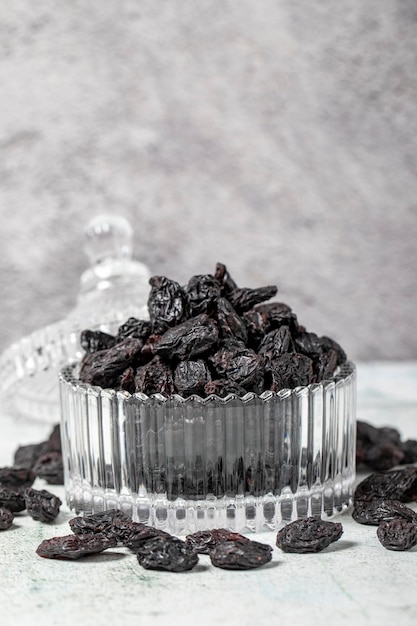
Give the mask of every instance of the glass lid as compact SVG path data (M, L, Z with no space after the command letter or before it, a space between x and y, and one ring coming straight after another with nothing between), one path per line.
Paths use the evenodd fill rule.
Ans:
M91 220L84 228L84 248L91 265L80 277L80 287L76 305L64 319L31 333L10 346L0 356L0 416L6 414L14 417L56 423L60 421L58 371L65 365L78 361L82 355L79 339L81 331L86 328L97 329L112 333L117 331L118 326L131 316L144 319L148 317L147 305L150 271L144 264L134 259L132 255L133 231L129 222L121 216L102 215Z

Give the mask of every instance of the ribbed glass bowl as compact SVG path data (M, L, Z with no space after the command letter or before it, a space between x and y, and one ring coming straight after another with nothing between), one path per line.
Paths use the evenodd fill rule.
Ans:
M303 387L259 394L248 393L243 397L231 395L223 399L213 395L206 398L135 394L87 385L78 381L78 365L66 366L60 373L60 387L65 483L68 506L77 513L90 514L114 507L123 509L134 519L177 534L220 527L241 531L274 530L283 522L312 515L331 516L350 505L355 474L356 383L355 366L346 362L331 380Z

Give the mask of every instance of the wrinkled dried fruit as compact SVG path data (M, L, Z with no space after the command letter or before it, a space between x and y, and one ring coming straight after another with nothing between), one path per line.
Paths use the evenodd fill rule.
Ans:
M14 515L12 511L6 508L2 507L0 507L0 530L6 530L11 527L12 523L13 523Z
M9 467L8 466L0 468L0 487L18 490L24 489L32 485L36 476L34 472L29 469L21 467Z
M224 528L218 528L220 529L215 529L203 531L198 531L192 534L187 535L185 539L186 543L195 550L198 554L208 554L218 545L225 542L238 541L250 541L248 538L236 532L228 530Z
M279 531L277 535L276 544L279 548L285 552L294 553L316 553L321 551L340 538L343 532L342 524L323 520L313 517L309 517L305 519L299 519L290 523Z
M159 570L165 570L175 572L180 572L192 569L198 563L198 555L183 541L175 537L164 537L158 536L144 542L136 551L139 564L146 569Z
M218 339L218 332L216 324L207 315L203 313L180 324L166 331L159 341L154 347L154 352L166 359L180 359L178 360L192 359L210 351Z
M149 281L151 288L148 300L148 309L153 333L158 334L164 333L168 328L178 325L183 319L185 315L185 308L186 304L185 295L180 285L174 281L162 276L152 276Z
M373 473L360 482L356 488L354 495L354 500L372 500L376 499L389 500L398 500L402 502L411 502L417 500L417 467L406 467L402 469L394 470L381 473Z
M240 570L246 570L259 567L271 561L272 559L272 546L251 540L241 540L221 542L212 549L209 553L211 563L215 566L223 569Z
M8 509L14 513L20 512L25 510L25 501L24 497L23 490L19 490L8 488L0 487L0 507Z
M71 529L76 535L90 535L99 533L108 536L114 536L113 527L115 520L130 521L130 517L125 513L118 509L110 509L97 513L91 515L81 516L73 518L68 522Z
M74 534L43 540L35 552L41 557L55 559L76 559L93 554L99 553L109 548L115 547L117 543L116 539L98 533L93 535L79 536Z
M81 332L80 342L82 347L86 352L90 354L99 351L109 349L115 345L116 341L114 336L104 332L100 331L94 331L87 329Z
M60 485L64 483L64 478L62 454L61 453L52 451L42 455L37 461L33 468L33 472L40 478L46 480L49 484Z
M411 521L417 521L417 514L403 503L397 500L355 500L352 516L355 521L362 524L371 525L378 525L384 521L390 521L394 519L401 518Z
M59 497L58 497L46 490L38 490L31 488L27 488L24 495L26 508L29 515L35 520L43 522L52 522L58 515L62 503Z
M381 544L388 550L403 551L410 549L417 544L417 523L403 519L398 519L382 522L378 527L377 532L377 536Z

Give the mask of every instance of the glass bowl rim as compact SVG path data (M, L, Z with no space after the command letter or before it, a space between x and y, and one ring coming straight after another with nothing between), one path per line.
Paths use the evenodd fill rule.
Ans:
M125 401L138 402L142 404L152 404L156 402L166 404L173 402L184 405L196 402L204 405L212 403L217 403L224 405L236 400L246 404L257 399L264 403L274 398L284 399L293 396L299 396L309 391L314 391L319 388L325 389L329 386L342 382L348 383L356 374L356 365L351 361L347 360L338 367L332 377L303 386L299 386L292 388L285 388L278 391L267 390L259 394L248 392L241 396L234 393L230 393L223 397L213 394L203 397L197 394L192 394L186 397L176 394L166 395L159 393L149 395L139 392L131 393L127 391L93 385L80 381L75 374L75 370L80 367L80 362L69 364L59 370L59 382L71 387L74 393L81 389L86 393L102 395L108 398L116 397Z

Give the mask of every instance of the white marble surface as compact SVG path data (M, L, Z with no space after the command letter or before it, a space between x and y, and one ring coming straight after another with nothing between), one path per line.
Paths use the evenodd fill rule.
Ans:
M187 626L197 623L248 626L284 623L311 625L334 623L367 626L394 623L398 626L416 624L417 547L405 553L388 552L378 543L375 527L356 525L348 512L339 516L345 530L341 540L318 555L290 555L275 549L272 562L263 568L246 572L228 572L212 567L207 557L203 557L195 570L182 574L146 571L140 568L134 556L125 549L119 548L74 563L41 559L34 552L42 539L69 533L67 522L72 515L64 505L55 525L43 525L22 514L16 517L13 528L0 534L1 626L44 624L52 625L103 626L109 624L164 626L170 623ZM389 363L362 363L358 367L358 418L371 421L376 425L395 425L404 437L417 437L417 362ZM50 429L50 425L14 423L3 415L1 419L0 465L10 463L13 451L19 443L40 440ZM252 537L274 545L275 533L265 532ZM49 488L53 491L63 498L63 488ZM47 486L38 480L37 487Z

